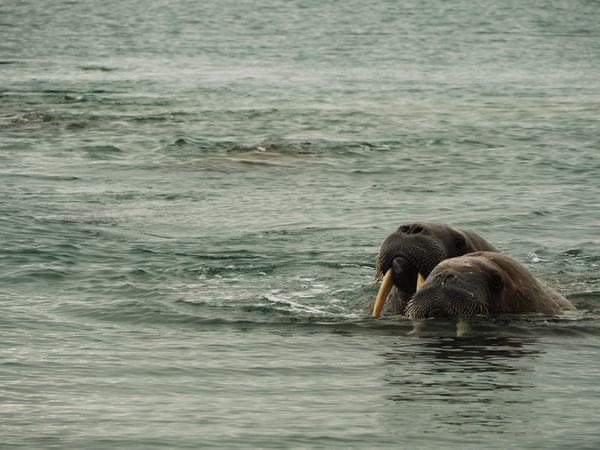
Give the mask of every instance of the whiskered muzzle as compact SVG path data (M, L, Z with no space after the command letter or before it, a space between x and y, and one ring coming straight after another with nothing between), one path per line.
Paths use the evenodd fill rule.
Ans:
M376 267L375 280L380 281L391 267L394 259L399 256L404 257L412 263L420 273L426 276L431 272L436 265L447 257L446 253L439 243L430 237L422 236L413 236L407 237L398 233L394 233L388 236L381 246L376 262Z
M431 291L429 293L421 291L413 296L407 305L405 312L405 316L411 319L415 319L439 317L466 317L478 315L485 315L489 314L488 308L485 303L474 297L455 296L446 294L444 295L432 295Z

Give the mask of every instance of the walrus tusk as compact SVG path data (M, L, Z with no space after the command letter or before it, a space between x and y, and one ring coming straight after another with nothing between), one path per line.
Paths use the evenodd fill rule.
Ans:
M392 270L390 268L383 278L382 283L378 292L375 303L372 316L375 318L379 317L380 314L386 300L393 286L392 274Z
M463 318L459 317L456 324L456 336L458 337L462 337L464 336L471 331L471 328L468 322L463 319Z
M378 318L384 305L387 298L393 286L392 274L392 270L389 269L383 278L382 283L378 292L373 310L372 316L375 318ZM419 272L417 276L416 285L415 291L418 291L425 280L425 277Z
M425 279L423 275L419 272L417 276L416 287L415 291L418 291L423 283L425 282Z

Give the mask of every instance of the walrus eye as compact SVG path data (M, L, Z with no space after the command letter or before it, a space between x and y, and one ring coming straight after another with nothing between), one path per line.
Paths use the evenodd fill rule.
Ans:
M497 292L502 290L504 286L504 282L502 277L501 275L497 273L493 273L491 276L489 283L490 287L493 291Z
M461 250L465 248L466 244L466 242L463 236L457 236L455 244L457 250Z

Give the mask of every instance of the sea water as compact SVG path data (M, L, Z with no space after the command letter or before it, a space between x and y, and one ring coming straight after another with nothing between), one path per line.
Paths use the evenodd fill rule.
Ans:
M600 75L600 4L595 1L315 1L252 0L240 1L4 1L0 5L0 444L7 448L382 448L588 448L600 447ZM426 218L475 230L571 300L579 311L563 317L476 318L461 336L452 320L431 319L413 333L413 322L390 314L371 320L375 256L383 239L403 223Z

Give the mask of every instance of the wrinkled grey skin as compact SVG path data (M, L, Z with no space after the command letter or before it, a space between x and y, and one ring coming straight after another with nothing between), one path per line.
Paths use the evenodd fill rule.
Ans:
M497 251L492 245L474 231L458 228L453 228L447 225L435 222L423 221L400 226L398 230L387 237L382 244L377 258L376 271L376 280L381 279L388 269L392 268L394 287L390 293L386 303L389 310L399 313L404 314L407 302L415 292L416 282L418 271L426 278L438 264L446 259L477 251Z
M405 310L406 317L413 319L436 317L465 317L477 315L536 313L555 315L575 308L568 300L538 280L523 266L513 258L499 253L485 252L477 252L443 261L437 265L421 288L410 300Z

